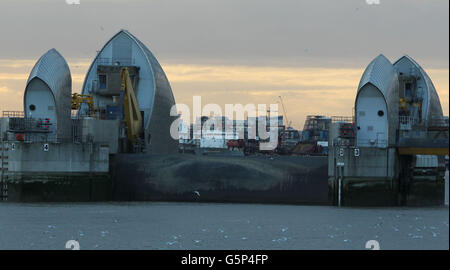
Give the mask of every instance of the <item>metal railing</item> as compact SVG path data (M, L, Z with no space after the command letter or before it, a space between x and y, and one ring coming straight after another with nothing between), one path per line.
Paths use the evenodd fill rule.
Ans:
M110 66L116 66L114 65L121 66L127 66L134 65L135 63L135 59L131 58L113 58L115 59L109 58L98 58L97 61L97 65Z
M413 126L417 126L419 122L419 121L417 118L409 116L399 116L399 129L402 130L412 130L413 128Z
M90 117L93 118L97 118L97 114L91 114L84 111L77 111L73 110L71 113L71 119L73 120L77 120Z
M388 145L388 140L384 139L356 139L356 145L363 146L378 146L387 147Z
M3 117L8 118L23 118L24 116L24 112L22 111L3 111Z
M440 116L433 116L429 119L425 121L420 121L417 117L405 116L399 116L399 124L400 130L426 130L426 128L430 129L431 128L447 128L448 130L449 124L449 118L445 116L444 117Z
M344 138L336 137L338 138L334 138L333 141L332 145L335 146L355 146L355 139L353 138Z
M409 116L399 116L399 123L402 124L415 125L419 123L419 122L418 118Z
M42 126L46 126L48 127L52 125L49 121L46 125L44 121L39 121L35 119L31 118L10 118L9 125L9 130L15 132L44 132L47 130Z
M348 116L332 116L331 119L332 119L332 123L353 123L354 121L354 117Z
M443 116L445 117L433 117L429 120L428 121L428 127L449 127L449 120L448 116Z
M56 133L57 128L56 123L51 123L50 121L31 118L10 118L5 141L21 141L30 143L41 142L63 143L72 142L74 143L81 142L82 126L82 121L79 119L72 119L71 127L71 131L63 135Z
M55 133L25 133L24 132L22 141L27 142L60 142L60 140L58 140ZM17 141L17 138L12 138L13 141Z
M71 138L73 143L78 143L82 142L82 120L80 119L72 119L72 136Z

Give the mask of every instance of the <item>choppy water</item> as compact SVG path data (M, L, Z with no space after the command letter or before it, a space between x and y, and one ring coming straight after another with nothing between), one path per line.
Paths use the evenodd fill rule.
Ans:
M80 244L81 249L317 249L365 249L365 243L369 240L377 240L380 244L381 249L449 249L449 213L447 208L340 208L320 206L225 204L165 203L102 203L100 204L0 204L0 249L65 249L65 245L68 240L77 240Z

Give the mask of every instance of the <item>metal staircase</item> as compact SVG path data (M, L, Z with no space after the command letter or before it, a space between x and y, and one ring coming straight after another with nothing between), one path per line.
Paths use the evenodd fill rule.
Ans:
M9 151L7 142L1 141L0 142L0 148L1 146L0 156L0 201L7 201L8 199L8 149Z

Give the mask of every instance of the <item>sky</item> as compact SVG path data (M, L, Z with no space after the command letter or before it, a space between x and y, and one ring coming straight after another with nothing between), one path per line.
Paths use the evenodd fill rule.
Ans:
M288 118L296 128L302 128L306 115L351 116L357 87L362 73L371 60L382 52L392 63L405 54L411 55L426 71L436 86L445 114L449 113L449 2L445 0L380 0L378 5L369 5L366 0L125 0L80 0L80 5L68 5L65 0L2 0L0 4L0 111L23 109L23 93L29 72L42 54L54 47L68 60L73 80L73 92L79 92L90 63L107 40L121 29L127 29L148 46L163 67L171 84L176 102L192 105L192 96L200 94L203 103L232 104L274 104L283 96Z

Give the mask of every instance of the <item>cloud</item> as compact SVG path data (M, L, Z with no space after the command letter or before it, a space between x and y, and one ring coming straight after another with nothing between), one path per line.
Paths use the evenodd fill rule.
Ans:
M23 80L27 80L29 75L30 74L26 74L10 73L0 73L0 80L18 80L22 81Z
M290 68L268 67L238 66L188 65L172 65L168 64L163 67L172 86L177 103L182 103L192 106L192 95L202 95L202 104L217 103L224 108L224 104L231 104L238 103L243 104L254 103L273 104L279 102L278 96L282 96L287 112L288 117L297 128L302 128L305 117L313 114L333 116L351 116L357 87L364 69L320 68ZM444 113L448 115L449 94L448 96L449 82L448 77L449 69L428 69L427 72L433 81L440 97Z
M0 59L0 68L18 68L25 67L27 68L31 66L31 67L35 64L36 60L23 60L17 59L19 60L5 59Z
M303 88L312 87L331 87L337 85L341 87L355 87L355 82L348 80L362 75L363 69L301 68L287 68L265 67L241 66L212 66L190 65L166 65L164 69L168 76L170 82L201 82L206 83L211 82L232 84L238 82L240 83L251 84L256 87L268 87L266 86L279 87Z
M363 72L363 68L307 68L262 66L177 64L161 62L161 64L170 82L177 103L182 103L192 107L192 96L201 95L203 104L212 103L219 104L223 109L225 104L274 104L279 103L279 96L283 97L289 120L298 128L302 128L304 120L309 114L338 115L351 116L357 87L361 76ZM36 60L8 60L2 59L0 63L0 109L17 110L22 110L22 97L28 75ZM438 92L445 114L448 115L449 95L449 69L429 69L425 68L432 80ZM91 60L74 58L67 60L72 73L73 92L80 92L84 78L89 67ZM16 72L8 71L8 65L17 67Z
M436 67L448 67L448 14L449 2L445 0L411 0L381 1L380 5L367 5L365 0L301 0L244 0L170 0L129 0L125 1L97 0L81 1L81 5L71 6L65 4L63 0L1 0L0 25L14 25L14 27L0 27L0 36L4 36L0 58L31 58L39 56L49 49L54 47L67 57L72 58L93 57L98 49L113 35L123 28L130 30L154 52L158 59L175 63L269 65L285 65L330 67L343 66L355 68L367 63L379 53L383 53L394 60L405 52Z
M22 110L23 103L22 94L21 92L13 90L7 86L1 85L0 83L0 113L3 111L18 111ZM1 118L1 113L0 116Z

